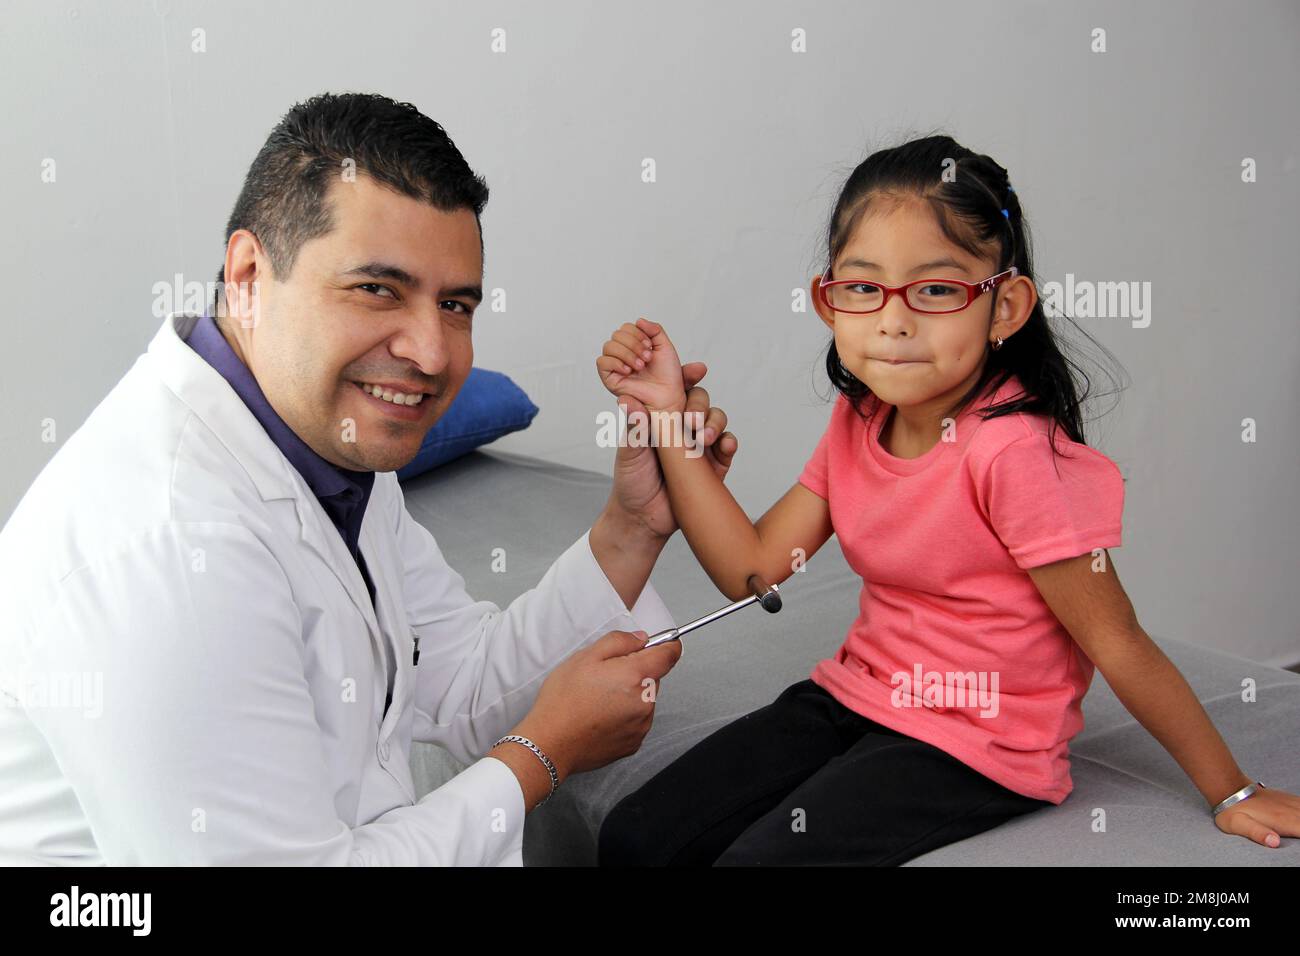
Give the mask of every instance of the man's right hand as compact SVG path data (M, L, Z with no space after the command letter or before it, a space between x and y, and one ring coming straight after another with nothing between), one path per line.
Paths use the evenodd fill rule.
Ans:
M637 751L652 724L660 680L681 658L680 641L671 641L644 651L645 632L611 631L586 647L579 649L554 668L542 684L533 708L513 732L531 739L554 763L561 781L571 773L595 769ZM519 776L529 810L550 792L549 776L536 756L517 743L502 743L491 754L504 760ZM529 790L541 790L531 800Z

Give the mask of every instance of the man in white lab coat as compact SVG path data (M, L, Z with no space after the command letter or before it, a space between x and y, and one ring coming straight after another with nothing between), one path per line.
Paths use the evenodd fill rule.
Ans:
M675 526L653 449L620 447L611 497L590 530L558 557L538 585L504 608L472 599L428 532L408 515L393 471L409 461L468 375L483 264L479 217L488 193L439 126L405 103L351 94L313 98L287 113L253 163L227 229L222 318L170 315L141 357L41 472L0 535L0 863L217 864L520 864L524 817L572 773L601 766L636 750L653 718L653 688L681 654L677 642L640 651L644 633L672 626L647 577ZM412 739L439 743L470 767L417 801L408 764ZM685 373L693 408L708 412L709 459L724 474L737 443L697 382L704 368L696 362Z

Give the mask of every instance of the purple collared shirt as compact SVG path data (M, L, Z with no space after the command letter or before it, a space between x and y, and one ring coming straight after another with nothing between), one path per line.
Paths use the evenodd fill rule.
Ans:
M374 481L374 472L360 472L343 469L320 457L284 422L271 406L250 370L233 350L210 315L206 315L195 324L187 341L190 347L224 377L289 462L303 477L339 532L362 573L373 603L375 598L374 586L359 550L359 533Z

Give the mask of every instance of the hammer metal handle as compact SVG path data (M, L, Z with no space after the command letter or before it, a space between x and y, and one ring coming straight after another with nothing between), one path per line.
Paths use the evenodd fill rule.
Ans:
M749 576L748 583L752 593L748 596L682 626L663 631L649 638L643 648L647 648L678 639L683 635L747 606L757 602L771 613L775 613L781 609L781 601L776 586L767 584L757 574Z

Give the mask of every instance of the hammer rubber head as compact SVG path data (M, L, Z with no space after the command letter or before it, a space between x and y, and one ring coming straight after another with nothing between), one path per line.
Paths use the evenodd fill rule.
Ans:
M775 587L769 585L756 574L750 576L747 582L752 592L757 598L764 610L770 613L775 613L781 610L782 601Z

